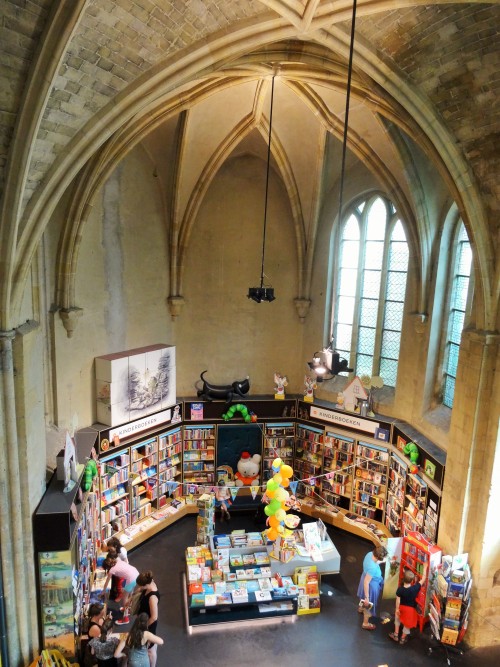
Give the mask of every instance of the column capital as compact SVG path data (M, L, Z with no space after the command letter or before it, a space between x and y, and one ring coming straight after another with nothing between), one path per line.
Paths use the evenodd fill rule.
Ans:
M302 323L304 322L306 318L311 304L311 300L306 298L295 298L294 302L299 318Z
M172 296L167 297L167 302L170 314L173 319L179 316L185 304L185 298L179 295Z
M59 315L62 321L64 327L67 332L67 337L70 338L72 337L78 321L83 313L83 309L76 307L73 307L65 309L59 309Z
M496 332L482 330L472 329L464 329L462 335L463 339L475 343L479 343L487 346L500 344L500 334Z

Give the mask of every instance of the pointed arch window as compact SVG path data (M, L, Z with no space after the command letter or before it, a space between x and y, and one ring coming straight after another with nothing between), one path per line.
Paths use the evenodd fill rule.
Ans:
M445 406L452 408L453 404L458 363L460 341L464 325L471 274L472 260L472 250L464 224L461 220L457 227L453 252L449 284L449 294L445 344L444 350L442 394L442 401Z
M376 196L356 204L348 213L341 226L332 315L332 331L336 349L341 356L349 359L356 375L381 375L386 385L395 387L396 382L408 264L408 246L403 226L392 203L384 197Z

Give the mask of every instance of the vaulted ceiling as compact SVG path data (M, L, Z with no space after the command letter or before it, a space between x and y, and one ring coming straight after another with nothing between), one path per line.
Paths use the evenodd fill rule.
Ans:
M271 79L275 75L273 165L285 183L294 220L301 274L306 275L299 296L307 296L308 276L322 198L330 179L328 154L338 151L343 132L352 5L349 0L77 0L33 0L28 3L3 0L0 28L1 45L0 141L2 328L9 327L11 302L18 301L31 259L50 216L69 187L75 187L70 218L77 221L65 230L62 245L69 263L85 207L103 180L132 146L141 141L161 170L167 168L153 138L162 132L170 147L170 221L180 249L186 245L203 195L220 166L231 157L245 152L265 157ZM423 2L408 0L358 0L349 127L350 161L360 160L394 199L428 258L438 231L425 203L426 185L437 178L442 180L449 204L456 201L476 248L479 279L494 304L498 298L498 279L494 265L500 204L499 163L500 3ZM71 288L61 287L61 306L71 306ZM179 293L182 275L172 275L171 294ZM422 259L422 274L429 270Z

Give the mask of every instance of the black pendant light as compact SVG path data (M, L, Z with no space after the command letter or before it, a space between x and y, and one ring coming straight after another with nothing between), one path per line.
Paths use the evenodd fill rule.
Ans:
M270 287L264 287L264 270L265 250L268 203L269 179L270 171L271 149L272 128L275 74L272 79L268 140L267 163L264 209L263 231L262 250L260 287L249 287L247 298L251 299L257 303L265 302L270 302L275 301L274 288Z

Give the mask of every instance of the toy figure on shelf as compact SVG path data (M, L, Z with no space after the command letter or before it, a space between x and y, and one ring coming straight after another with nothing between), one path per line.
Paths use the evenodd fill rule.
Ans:
M248 451L243 451L237 465L237 471L235 475L235 485L239 487L242 486L247 486L258 485L259 481L261 454L254 454L252 457Z
M279 373L275 372L274 376L275 390L275 399L279 399L283 400L285 397L285 388L288 384L287 377L282 375Z
M314 402L314 391L317 387L316 380L305 374L304 381L305 386L304 395L304 401L309 402Z
M411 473L417 473L419 468L418 461L420 453L417 446L414 442L408 442L404 448L403 453L407 455L410 459L411 463L410 470Z

